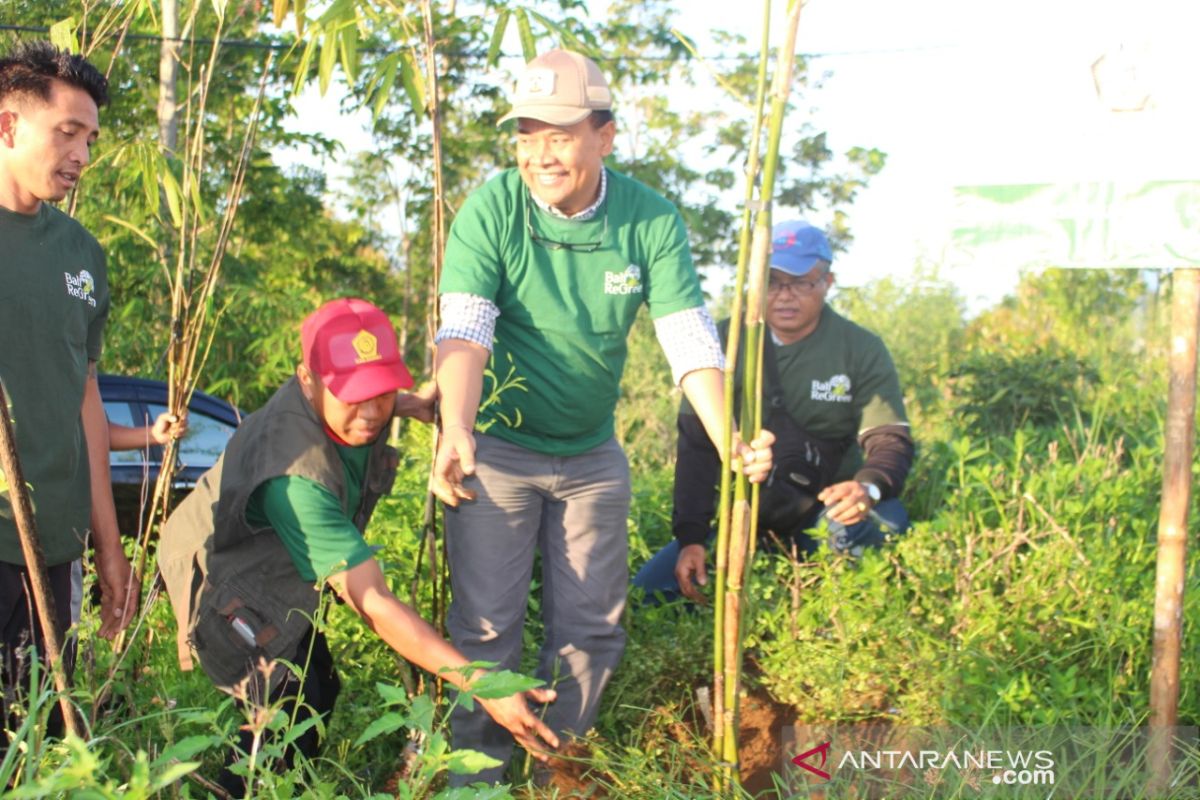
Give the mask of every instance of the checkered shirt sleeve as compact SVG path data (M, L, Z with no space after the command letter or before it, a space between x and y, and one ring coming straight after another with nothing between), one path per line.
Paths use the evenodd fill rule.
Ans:
M493 346L495 323L500 313L498 307L489 299L469 293L447 293L440 296L441 325L435 337L435 344L447 339L459 339L469 341L483 346L490 352Z
M684 376L690 372L706 368L724 369L724 357L714 322L707 308L704 305L668 314L654 321L657 337L670 365L674 381L678 385Z

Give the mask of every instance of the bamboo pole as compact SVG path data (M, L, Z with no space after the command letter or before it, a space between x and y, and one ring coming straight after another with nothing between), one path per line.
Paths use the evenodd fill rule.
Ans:
M739 237L739 256L735 276L733 300L727 338L724 384L724 426L721 445L722 469L720 484L714 594L714 631L713 654L714 661L712 730L714 754L723 752L725 695L725 657L724 644L727 564L730 533L730 495L732 488L732 467L729 461L733 439L735 369L738 362L746 269L749 262L751 224L759 165L759 151L763 129L769 47L771 0L764 0L759 64L753 113L753 123L747 161L743 217ZM719 786L727 776L718 776Z
M71 685L62 662L62 643L57 626L57 611L53 595L50 590L44 555L37 534L35 520L17 450L11 419L9 414L7 393L0 381L0 465L6 478L7 488L25 563L38 621L41 627L46 656L52 671L66 730L70 735L79 736L79 726L68 695Z
M738 712L741 674L743 593L749 541L757 535L757 519L749 514L751 508L757 509L758 492L738 470L735 480L733 509L729 508L727 487L731 472L727 467L722 477L722 509L730 512L726 540L717 545L717 591L725 596L720 605L716 634L723 642L716 648L722 662L714 677L714 709L720 709L716 751L722 764L717 786L726 791L738 778ZM757 203L747 203L754 214L754 226L744 275L748 281L745 320L745 357L743 363L742 430L758 432L761 428L761 363L767 281L771 240L771 210L784 119L791 88L801 2L792 0L788 8L783 47L779 51L771 92L772 102L766 154ZM738 320L730 320L730 338L732 343ZM732 426L732 413L727 417L726 438ZM739 258L739 279L742 275L744 255ZM728 372L737 367L726 364Z
M1171 772L1171 729L1177 724L1183 605L1186 576L1186 558L1196 400L1197 336L1200 325L1200 268L1174 270L1172 285L1172 310L1168 405L1164 441L1163 487L1159 521L1152 665L1150 688L1151 724L1150 754L1152 794L1168 786Z

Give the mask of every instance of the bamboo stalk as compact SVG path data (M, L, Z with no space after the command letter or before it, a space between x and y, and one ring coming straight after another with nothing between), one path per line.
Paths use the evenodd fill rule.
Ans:
M724 733L723 728L725 693L724 651L722 642L725 623L725 590L729 541L730 495L732 484L732 471L728 456L732 448L732 431L734 416L734 371L738 362L744 286L749 250L750 234L756 182L759 168L759 150L763 126L763 112L766 94L771 0L763 0L763 26L752 130L747 161L743 217L739 237L739 257L735 275L733 301L727 337L724 383L724 425L721 451L722 459L715 561L713 669L713 752L723 752ZM718 789L723 785L724 776L717 775Z
M801 2L794 0L789 4L784 43L780 49L771 89L772 101L767 146L758 201L747 203L746 216L755 215L749 249L745 248L748 225L743 227L737 293L741 293L743 276L748 280L745 316L741 430L761 431L762 352L766 294L771 235L771 211L784 117L792 79ZM739 471L734 480L735 507L729 509L727 484L731 478L728 467L722 477L721 512L731 511L729 536L718 543L717 587L721 599L715 635L724 639L713 651L722 663L715 669L720 687L715 703L721 706L722 729L716 736L716 750L722 762L717 787L727 791L737 779L738 763L737 723L741 673L743 593L749 541L757 537L757 514L749 515L751 507L757 512L758 492ZM730 351L738 353L735 333L740 320L730 318ZM727 364L726 386L730 388L735 365ZM726 437L731 436L732 412L727 415ZM756 118L756 130L761 131L761 105ZM731 393L727 387L727 409ZM759 68L767 61L765 54ZM737 523L737 534L731 529Z
M1195 439L1194 427L1196 395L1197 331L1200 326L1200 269L1179 269L1174 272L1168 404L1164 438L1163 487L1159 521L1152 664L1150 680L1151 734L1149 753L1151 776L1148 791L1155 796L1169 787L1172 765L1172 728L1177 725L1181 650L1189 508L1191 496L1191 468Z
M69 698L70 682L62 663L62 643L56 622L57 612L53 595L50 590L45 559L37 534L35 520L17 450L11 419L9 414L7 393L0 381L0 465L6 478L10 502L25 563L38 621L41 627L47 660L51 668L66 729L70 735L79 736L79 725Z

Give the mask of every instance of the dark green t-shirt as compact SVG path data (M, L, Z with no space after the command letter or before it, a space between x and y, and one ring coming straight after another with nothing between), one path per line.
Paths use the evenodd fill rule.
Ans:
M614 436L613 415L627 353L626 339L640 306L647 303L652 319L704 304L682 219L670 202L635 180L608 170L606 198L597 213L587 221L565 220L545 213L533 202L516 169L508 169L469 196L451 228L440 286L441 293L467 293L490 299L498 308L493 355L484 382L478 425L488 433L540 453L572 456L596 447ZM599 244L593 252L578 252L537 243L528 235L531 226L540 239L582 245Z
M104 254L96 241L80 224L46 202L35 215L23 215L0 208L0 375L9 397L21 466L30 491L39 536L48 566L69 562L81 556L85 536L90 527L90 485L86 446L80 413L89 360L100 360L103 329L110 305ZM0 562L25 564L7 495L0 495Z
M347 503L344 508L335 494L314 480L296 476L282 476L268 480L256 489L247 504L246 519L251 526L269 526L275 530L290 555L301 577L309 582L356 566L373 556L374 548L367 544L352 518L360 503L372 445L356 447L340 445L336 448L344 469Z
M908 424L897 373L889 352L879 336L846 319L825 305L816 329L804 339L791 344L774 346L785 407L796 423L807 432L822 439L845 439L851 443L839 466L835 480L849 480L862 467L862 452L854 440L864 431L883 425ZM726 341L728 325L727 320L719 326L722 342ZM685 398L682 411L693 414ZM741 373L734 378L740 395ZM769 396L769 388L764 391L764 398Z

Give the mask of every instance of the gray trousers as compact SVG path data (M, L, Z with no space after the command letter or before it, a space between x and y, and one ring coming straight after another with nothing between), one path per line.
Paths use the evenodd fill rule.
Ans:
M469 659L498 662L503 669L518 670L535 549L541 553L543 583L541 609L545 632L536 675L557 691L557 700L545 707L544 722L558 734L586 732L595 722L601 693L622 656L626 635L619 624L628 585L627 524L631 494L628 462L615 439L581 455L561 457L543 455L491 436L476 435L476 473L466 483L479 494L476 500L445 511L445 524L453 596L447 619L452 641ZM451 718L454 747L481 751L506 763L512 755L513 738L476 705L474 713L456 707ZM501 781L503 766L472 775L452 775L452 785Z

